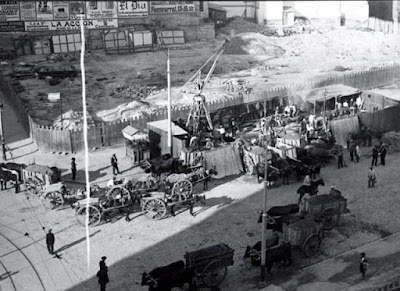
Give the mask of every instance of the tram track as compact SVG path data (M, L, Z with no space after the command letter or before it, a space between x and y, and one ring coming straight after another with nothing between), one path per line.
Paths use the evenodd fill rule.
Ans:
M1 260L0 261L0 265L2 266L6 273L4 273L8 275L7 278L10 279L12 285L15 291L17 291L17 289L14 281L12 277L12 273L9 271L8 270Z
M20 254L27 260L32 269L35 273L40 283L40 284L44 291L48 290L45 288L43 281L33 263L32 262L22 250L6 236L0 232L0 236L1 236L9 242L13 247L17 249ZM7 273L8 271L2 263L1 262ZM13 282L14 288L15 286Z

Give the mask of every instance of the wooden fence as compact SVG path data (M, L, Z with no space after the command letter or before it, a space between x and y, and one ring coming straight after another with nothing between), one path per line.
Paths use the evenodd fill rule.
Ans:
M400 106L391 107L384 109L369 113L363 113L358 115L360 121L360 125L368 127L377 132L383 133L390 131L400 131Z
M234 98L210 102L207 104L211 113L221 108L230 107L236 107L238 108L251 103L264 103L264 108L266 100L271 100L278 97L285 98L289 96L291 92L322 87L334 84L342 84L361 89L362 90L374 88L391 83L396 78L400 76L400 65L392 65L358 72L345 73L341 76L322 79L305 83L299 83L288 86L272 88L264 91L260 91L249 94L240 94ZM139 118L97 124L88 128L88 142L90 148L96 147L120 145L124 144L124 139L121 133L122 129L128 125L141 129L146 128L147 122L152 121L167 119L167 110L163 110L152 114L146 114ZM83 150L83 134L82 130L62 130L51 127L38 125L31 119L29 119L30 127L33 138L37 143L40 150L54 152L78 152ZM175 119L181 118L186 120L191 106L175 106L172 111L172 118ZM262 109L265 113L266 108L263 109L261 104L261 107L253 106L247 106L248 114L262 115ZM365 116L364 122L370 124Z

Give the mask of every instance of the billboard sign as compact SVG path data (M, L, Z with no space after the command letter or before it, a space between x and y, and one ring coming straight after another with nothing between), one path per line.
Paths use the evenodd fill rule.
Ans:
M52 1L36 1L36 8L37 16L37 20L52 20L53 18L53 5Z
M87 19L91 19L112 18L117 18L117 1L90 1L86 2L86 15Z
M0 22L0 32L11 32L24 31L24 22L22 21L7 21L5 22Z
M85 13L85 8L84 10L85 4L85 2L81 1L69 1L69 13L70 19L78 19L77 16L78 15L84 15Z
M19 2L17 1L0 1L0 21L18 21L20 20L19 7Z
M62 20L69 19L69 6L67 1L53 1L53 10L54 20Z
M121 18L127 18L144 17L148 16L148 2L146 1L118 1L118 17Z
M150 5L150 13L153 14L163 14L182 13L191 13L195 12L195 6L194 1L149 1Z
M25 22L25 30L28 31L65 30L76 30L80 29L80 20L61 20L59 21L39 21ZM118 19L96 19L94 20L83 20L83 24L85 28L91 29L95 29L118 28Z
M21 20L26 21L36 20L37 19L36 16L35 1L21 1L20 4L20 8Z

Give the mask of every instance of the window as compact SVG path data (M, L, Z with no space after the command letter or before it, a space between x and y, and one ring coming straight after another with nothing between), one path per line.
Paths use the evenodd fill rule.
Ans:
M202 12L203 12L204 8L204 4L203 1L199 1L199 11Z

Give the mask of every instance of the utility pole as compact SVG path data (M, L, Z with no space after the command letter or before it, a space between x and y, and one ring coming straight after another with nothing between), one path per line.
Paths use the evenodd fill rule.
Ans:
M2 156L4 161L6 161L6 155L5 140L4 136L3 121L3 111L4 107L3 102L3 97L1 97L0 104L0 131L2 147Z
M168 151L173 157L172 142L172 129L171 110L171 89L170 70L170 61L169 48L168 50L167 70L167 80L168 94L168 120Z
M265 161L264 178L264 193L262 219L262 228L261 249L261 283L264 284L266 279L266 238L267 210L267 201L268 187L267 183L268 167L268 142L265 143L264 156ZM265 135L267 132L267 121L264 126L265 126Z

